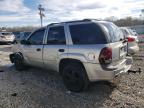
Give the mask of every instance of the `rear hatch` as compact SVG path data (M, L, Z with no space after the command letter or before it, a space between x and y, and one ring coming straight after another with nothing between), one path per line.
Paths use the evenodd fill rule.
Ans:
M124 36L120 29L115 25L113 23L107 22L109 23L102 23L102 25L105 30L108 37L109 45L109 46L112 50L112 64L115 65L116 65L126 58L127 50L127 43L124 39Z

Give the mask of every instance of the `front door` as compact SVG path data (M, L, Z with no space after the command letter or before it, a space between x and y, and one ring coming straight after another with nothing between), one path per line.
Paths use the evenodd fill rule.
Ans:
M25 55L24 55L27 59L28 63L31 65L42 67L43 65L42 53L43 49L43 41L45 30L45 28L42 28L32 33L31 35L27 40L29 43L29 45L23 45L23 51Z

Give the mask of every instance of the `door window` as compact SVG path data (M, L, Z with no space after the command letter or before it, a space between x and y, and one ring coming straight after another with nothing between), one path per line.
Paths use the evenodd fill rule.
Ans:
M45 31L44 27L43 29L40 29L31 34L30 38L28 39L30 43L30 44L35 45L42 45L43 43L43 39Z
M47 44L50 45L62 45L66 44L65 34L64 31L64 27L62 26L58 26L56 27L50 27L48 33Z

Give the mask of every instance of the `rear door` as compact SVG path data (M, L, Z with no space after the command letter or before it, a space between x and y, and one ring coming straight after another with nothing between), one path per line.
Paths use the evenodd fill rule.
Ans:
M122 60L125 59L127 52L127 42L124 42L124 36L122 32L117 26L112 23L103 23L105 31L106 31L109 37L109 40L110 44L109 44L112 49L112 59L113 63L117 63L117 62Z
M65 29L64 25L58 25L56 26L49 26L48 29L48 33L46 37L46 42L44 46L43 55L44 64L47 69L57 70L58 68L58 61L62 55L67 55L67 51L68 49L66 43L67 43L66 40L66 36Z

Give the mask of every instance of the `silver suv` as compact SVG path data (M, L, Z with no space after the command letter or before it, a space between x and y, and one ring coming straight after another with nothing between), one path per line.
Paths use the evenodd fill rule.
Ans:
M87 19L83 20L73 21L70 22L54 23L47 26L39 29L33 32L26 40L22 40L20 45L15 48L14 53L10 55L10 59L12 63L14 63L17 70L24 70L26 65L31 65L39 67L57 71L62 75L63 81L66 87L70 90L75 92L79 92L85 89L88 85L90 81L95 81L104 80L109 81L113 79L113 78L121 73L126 73L130 68L133 62L131 57L127 56L127 43L124 39L124 37L122 33L117 26L110 22L96 20Z

